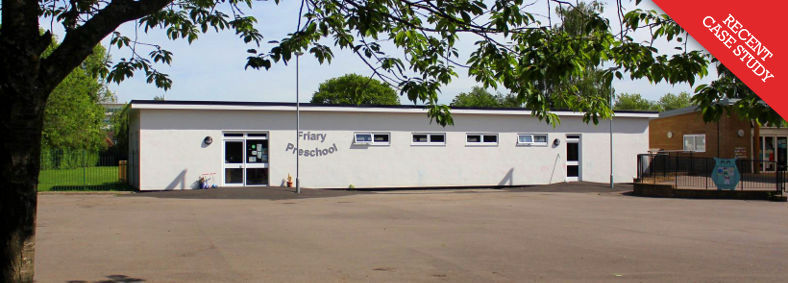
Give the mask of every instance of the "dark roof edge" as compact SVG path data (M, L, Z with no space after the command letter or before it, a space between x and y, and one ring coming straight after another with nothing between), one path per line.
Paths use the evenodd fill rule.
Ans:
M698 107L693 105L694 106L690 106L682 108L666 111L659 113L659 118L663 118L676 116L691 113L697 112L699 109Z
M295 107L297 103L289 102L255 102L233 101L195 101L173 100L131 100L128 104L152 104L175 105L211 105L234 106L291 106ZM357 108L381 108L404 109L425 109L428 107L421 105L355 105L333 104L329 105L325 104L300 103L300 107L334 107ZM515 110L530 111L529 109L519 108L494 108L472 107L451 107L451 109L487 110L492 111L508 111ZM615 110L614 113L656 114L658 111ZM553 111L572 111L570 110L554 109Z

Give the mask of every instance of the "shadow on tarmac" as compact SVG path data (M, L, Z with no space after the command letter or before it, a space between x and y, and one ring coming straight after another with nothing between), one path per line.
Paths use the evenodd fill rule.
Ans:
M608 184L598 183L576 182L578 183L561 183L557 184L514 187L479 187L417 188L370 188L349 190L345 189L310 189L302 188L302 194L296 194L295 188L271 187L218 188L214 189L186 190L176 190L141 192L123 195L127 197L145 197L187 199L254 199L279 200L338 197L361 194L370 194L382 192L406 193L416 191L422 191L426 190L438 192L455 193L477 193L480 189L484 189L515 192L549 192L572 193L620 193L632 190L632 184L617 184L612 191Z
M508 191L531 192L555 192L578 193L621 193L631 191L633 190L633 183L625 183L615 184L612 190L609 183L571 182L573 183L561 183L546 185L540 185L506 188L503 189Z
M296 199L317 198L338 197L366 193L361 191L314 189L306 189L302 188L301 194L297 194L294 188L272 187L253 187L231 188L225 187L223 188L188 190L175 190L161 191L139 192L133 194L123 195L130 197L146 197L165 198L188 199L255 199L278 200Z
M124 275L109 275L105 277L109 279L106 280L96 281L94 282L96 283L128 283L145 282L145 280L143 279L131 277ZM90 281L76 280L71 280L66 282L70 283L87 283Z

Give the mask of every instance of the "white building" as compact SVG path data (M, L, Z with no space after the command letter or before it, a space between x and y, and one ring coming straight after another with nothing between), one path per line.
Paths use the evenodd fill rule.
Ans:
M218 186L285 186L289 174L296 179L296 154L300 154L300 176L302 188L364 188L474 186L510 186L557 183L571 181L608 182L610 177L610 149L608 120L597 125L582 122L582 113L558 111L561 124L554 128L532 116L528 110L474 109L452 109L455 126L442 127L430 121L423 107L357 107L301 105L301 135L296 136L296 105L288 103L170 101L131 101L130 130L129 180L132 185L141 190L177 190L197 188L200 176L212 176L211 182ZM613 124L614 160L614 182L631 182L636 175L636 154L648 152L648 120L658 115L654 113L617 112ZM301 149L295 147L297 138Z

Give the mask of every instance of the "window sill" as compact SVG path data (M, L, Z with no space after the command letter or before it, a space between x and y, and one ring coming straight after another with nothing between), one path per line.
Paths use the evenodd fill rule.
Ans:
M422 147L443 147L447 145L444 143L411 143L411 146Z
M548 147L548 144L541 144L523 143L517 143L516 146L521 147Z
M356 146L368 146L377 147L386 146L390 146L390 143L354 143L351 145Z
M498 143L466 143L466 147L498 147Z

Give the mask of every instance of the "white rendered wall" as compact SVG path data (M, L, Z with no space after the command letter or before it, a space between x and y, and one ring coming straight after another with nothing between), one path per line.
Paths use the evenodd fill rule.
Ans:
M134 188L140 188L139 177L139 135L140 131L139 112L135 111L130 111L128 116L129 122L128 129L129 133L128 138L129 138L128 147L128 181L130 186Z
M584 124L580 117L561 117L561 125L554 128L531 116L454 114L455 125L444 128L430 123L425 114L392 113L322 112L301 112L302 132L326 134L325 141L301 140L301 148L307 150L328 148L336 144L337 152L324 156L301 156L301 185L313 188L378 187L522 185L558 183L566 181L566 134L581 134L581 181L609 182L609 141L607 120L597 126ZM216 172L216 184L221 185L223 154L223 131L269 132L269 186L283 186L288 173L295 177L295 155L286 149L289 143L295 144L295 113L287 111L195 110L147 110L140 110L140 186L141 190L184 189L194 188L201 173ZM648 151L648 118L617 118L614 123L615 182L631 182L636 173L635 156ZM390 146L365 146L353 144L353 132L390 132L391 137ZM412 132L427 132L446 133L446 146L412 146ZM466 132L499 134L498 146L466 146ZM517 133L548 133L550 146L516 146ZM207 136L212 136L214 143L206 146L201 141ZM561 140L558 146L551 145L554 139Z

